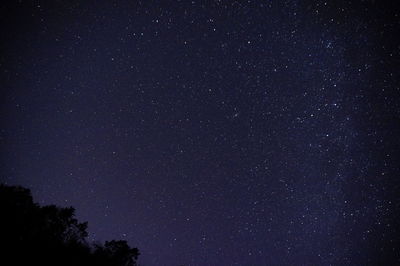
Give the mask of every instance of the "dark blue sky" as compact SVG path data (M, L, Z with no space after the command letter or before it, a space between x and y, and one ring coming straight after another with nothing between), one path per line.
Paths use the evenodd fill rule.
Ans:
M89 222L90 240L124 239L141 250L141 264L146 265L394 265L400 264L398 221L394 218L400 207L399 196L399 62L400 11L396 6L374 1L215 1L6 1L1 3L0 80L1 89L0 122L1 163L0 182L28 186L39 203L75 207L80 220Z

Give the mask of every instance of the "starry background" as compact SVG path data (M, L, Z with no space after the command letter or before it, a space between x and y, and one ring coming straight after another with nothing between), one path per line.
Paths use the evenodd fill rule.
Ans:
M80 220L89 222L90 240L124 239L141 250L140 263L146 265L400 265L399 230L396 214L400 208L399 151L400 122L399 89L399 10L395 5L376 1L199 1L15 1L1 1L0 81L1 85L0 126L1 160L0 182L29 187L38 203L75 207Z

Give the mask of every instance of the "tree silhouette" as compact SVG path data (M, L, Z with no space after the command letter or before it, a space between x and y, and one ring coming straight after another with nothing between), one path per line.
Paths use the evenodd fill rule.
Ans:
M139 253L138 248L130 248L126 241L120 240L106 241L104 245L99 244L93 245L89 244L86 240L87 235L87 223L80 223L75 217L75 211L73 207L65 208L61 208L53 205L41 207L33 201L30 190L17 186L12 186L0 185L0 209L1 213L0 224L0 265L59 265L63 266L82 265L117 266L136 266Z

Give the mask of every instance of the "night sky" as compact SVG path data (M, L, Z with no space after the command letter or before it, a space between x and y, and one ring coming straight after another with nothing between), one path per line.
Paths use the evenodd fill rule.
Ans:
M400 208L400 76L400 13L397 7L384 1L231 1L219 0L199 1L51 1L7 0L0 3L1 40L0 45L0 139L1 155L0 182L30 188L37 203L76 207L78 220L89 222L89 240L124 239L141 250L140 262L145 265L400 265L399 223L396 218Z

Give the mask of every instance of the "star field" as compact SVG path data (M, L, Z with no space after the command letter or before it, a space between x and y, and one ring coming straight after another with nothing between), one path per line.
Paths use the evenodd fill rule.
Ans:
M398 222L395 218L399 208L399 71L399 10L395 5L371 1L216 1L7 1L0 4L2 34L0 62L1 98L0 139L2 148L0 182L28 186L39 203L75 207L79 219L89 222L89 240L124 239L141 250L140 262L144 265L394 265L400 264Z

